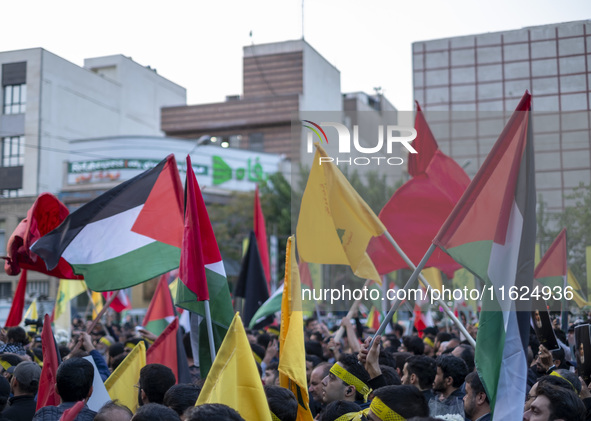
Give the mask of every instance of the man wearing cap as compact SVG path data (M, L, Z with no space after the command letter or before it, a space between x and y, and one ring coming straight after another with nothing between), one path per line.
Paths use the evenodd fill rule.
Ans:
M41 369L38 364L28 361L24 361L15 366L11 367L7 370L12 373L12 378L10 382L11 389L14 396L9 398L8 405L2 413L5 418L16 421L31 421L35 413L36 406L35 397L38 390Z

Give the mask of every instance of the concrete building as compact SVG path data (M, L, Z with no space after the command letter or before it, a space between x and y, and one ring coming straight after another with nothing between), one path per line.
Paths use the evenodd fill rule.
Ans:
M591 20L523 28L516 30L417 42L413 44L413 82L414 96L426 113L427 119L442 150L449 154L461 164L465 163L468 174L473 176L482 163L526 89L533 95L533 123L537 190L551 211L561 211L568 203L564 196L581 183L589 184L591 180L591 139L589 129L591 66Z
M2 112L0 116L0 250L5 250L7 240L40 192L58 193L63 187L63 163L69 161L71 141L78 139L125 135L160 136L160 107L186 103L186 90L156 73L153 69L145 67L122 55L86 59L82 68L41 48L0 52L0 74L2 97ZM55 285L51 285L46 276L36 273L29 273L28 292L33 293L55 295ZM0 298L7 297L17 281L0 271Z

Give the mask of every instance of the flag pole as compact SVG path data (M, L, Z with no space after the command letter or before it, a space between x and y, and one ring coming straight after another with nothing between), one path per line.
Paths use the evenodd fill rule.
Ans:
M453 313L447 304L439 297L438 302L442 307L444 311L456 325L473 347L477 346L473 337L468 332L465 327ZM386 237L409 267L416 272L417 268L407 255L404 252L386 229L385 233ZM429 284L425 277L420 273L427 261L435 249L434 243L431 245L427 252L421 261L424 265L420 268L418 276L424 287L427 287ZM405 286L404 289L411 286L412 284L409 285L410 279ZM427 260L424 260L426 256Z
M215 345L213 335L212 323L210 309L209 300L204 300L205 316L209 343L212 365L216 356Z
M355 301L354 301L346 317L347 318L351 319L351 318L357 310L358 307L361 301L360 299ZM344 327L340 326L334 336L334 340L337 344L340 341L345 331ZM369 286L371 280L367 278L362 289L364 289Z

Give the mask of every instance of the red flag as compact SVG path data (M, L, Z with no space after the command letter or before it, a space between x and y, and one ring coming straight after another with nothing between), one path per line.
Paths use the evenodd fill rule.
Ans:
M314 287L313 284L309 267L308 262L306 262L302 259L300 257L300 261L298 264L298 268L300 275L300 279L301 285L304 285L311 289Z
M4 267L6 274L13 276L19 274L22 269L27 269L64 279L83 279L82 276L74 275L71 266L61 257L57 266L54 270L48 271L44 261L31 251L30 247L40 238L54 229L65 219L69 212L65 205L53 195L48 193L42 193L27 212L27 217L21 221L7 242L7 255Z
M128 297L124 290L119 290L117 291L108 291L102 293L105 301L109 300L112 295L116 293L117 297L113 301L110 306L115 312L119 313L125 310L131 309L132 307Z
M179 276L182 281L190 291L197 295L197 300L202 301L209 300L209 295L205 269L205 265L202 247L198 210L197 195L201 196L199 186L192 168L190 156L187 154L187 166L185 196L185 219L179 271Z
M55 340L52 331L49 314L45 314L43 327L41 336L42 342L43 365L39 383L36 411L45 406L56 406L60 404L60 397L55 390L56 378L59 362Z
M418 264L430 244L470 182L469 178L461 167L452 159L437 149L437 144L419 107L415 123L417 138L412 145L419 151L419 155L423 154L423 158L414 157L414 177L398 189L380 212L379 217L392 236L414 264ZM408 267L384 235L370 239L367 251L380 275ZM424 267L437 267L449 277L453 277L453 272L462 267L443 251L436 249ZM411 170L411 163L409 159L409 173Z
M414 309L414 326L416 329L420 338L423 338L424 332L423 332L427 326L426 322L420 307L418 304L415 304Z
M5 324L6 327L14 327L19 325L22 320L23 313L24 309L26 286L27 282L27 270L23 270L21 274L13 300L9 314Z
M60 418L60 421L75 421L77 417L81 411L84 407L85 403L85 401L78 401L74 406L64 411L64 412Z
M158 337L154 343L149 347L146 353L146 364L158 363L170 367L173 372L178 383L190 383L190 378L189 369L186 357L180 336L178 318L175 318Z
M175 310L167 280L169 273L161 275L161 276L143 321L142 324L145 328L156 335L160 335L174 318L175 316Z
M271 290L270 285L270 265L266 231L265 221L260 202L258 186L257 184L255 191L254 208L254 231L256 238L260 257L263 267L269 291Z
M413 142L413 146L417 152L416 154L409 154L408 159L408 172L412 177L424 173L435 153L439 149L437 143L428 125L419 104L416 100L417 110L415 121L415 128L417 132L417 137Z

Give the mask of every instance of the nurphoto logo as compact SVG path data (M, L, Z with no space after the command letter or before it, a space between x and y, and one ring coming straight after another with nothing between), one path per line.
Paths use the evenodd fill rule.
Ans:
M394 144L401 144L409 153L416 154L416 150L412 147L411 142L418 136L415 128L393 125L379 125L377 143L373 146L362 146L359 137L359 125L352 125L353 136L345 124L334 122L322 122L318 124L308 120L302 120L302 126L308 129L306 139L308 153L314 153L313 143L318 140L322 143L329 144L329 137L323 128L333 128L328 132L332 135L336 132L338 143L338 151L340 155L351 154L351 143L358 154L362 156L338 157L325 156L319 158L319 165L330 161L337 165L342 164L364 166L373 163L379 165L401 165L405 162L402 157L392 156ZM384 145L386 146L386 156L377 154L383 153Z

